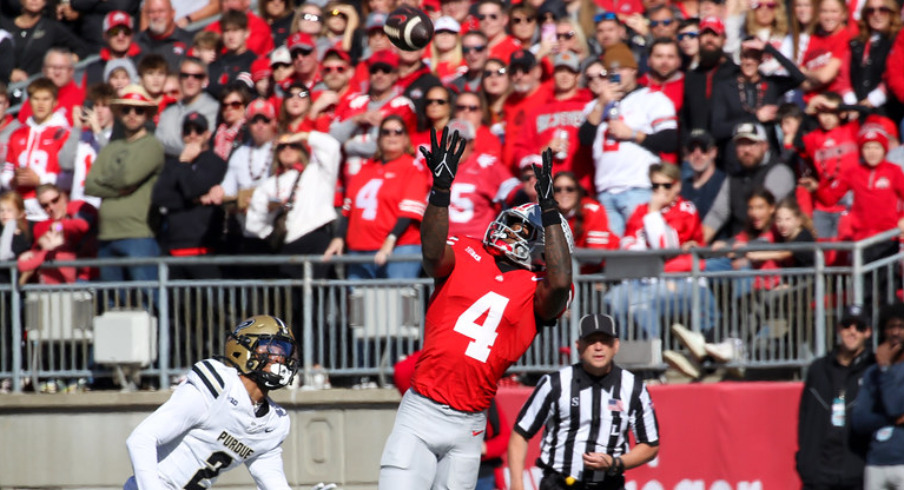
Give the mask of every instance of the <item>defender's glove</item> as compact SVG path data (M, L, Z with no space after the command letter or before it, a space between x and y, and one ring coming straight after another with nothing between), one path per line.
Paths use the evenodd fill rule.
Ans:
M561 224L561 219L558 209L558 205L554 198L552 172L552 167L553 155L551 149L547 147L542 154L542 167L534 164L534 170L537 180L535 186L537 192L539 205L541 210L541 219L544 227L548 226Z
M421 147L420 150L424 157L427 165L433 175L433 186L428 201L435 206L448 207L450 202L450 189L456 174L458 165L466 145L466 141L460 138L459 134L456 130L449 139L448 127L443 129L441 138L438 144L436 129L431 129L431 151Z

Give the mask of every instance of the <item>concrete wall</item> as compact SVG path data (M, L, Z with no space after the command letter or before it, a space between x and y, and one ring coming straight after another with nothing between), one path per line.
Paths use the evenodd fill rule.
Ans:
M124 441L135 426L169 397L169 392L120 393L116 392L91 392L82 394L38 395L34 394L0 395L0 489L23 488L52 488L107 489L119 488L132 473ZM279 391L272 397L291 413L292 430L284 445L284 460L287 477L294 488L305 489L321 481L338 483L345 490L360 490L376 488L380 457L385 439L391 430L400 396L394 389L365 390ZM238 468L219 478L216 488L253 488L253 483L245 468Z

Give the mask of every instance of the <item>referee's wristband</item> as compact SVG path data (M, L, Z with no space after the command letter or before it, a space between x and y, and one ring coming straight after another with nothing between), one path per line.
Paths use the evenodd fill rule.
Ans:
M432 188L429 195L428 199L428 203L438 207L449 207L451 199L451 194L450 189L442 189Z

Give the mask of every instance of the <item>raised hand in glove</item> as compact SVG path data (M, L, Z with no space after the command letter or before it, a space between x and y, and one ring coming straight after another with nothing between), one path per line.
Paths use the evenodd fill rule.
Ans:
M550 148L548 148L542 152L542 166L534 165L534 170L536 177L535 187L538 197L538 201L541 211L541 217L544 226L556 224L560 224L561 220L558 209L558 205L554 198L553 187L552 168L553 154Z
M431 129L431 151L421 147L420 151L424 156L428 167L433 175L433 190L448 191L455 177L460 159L466 146L466 141L460 137L458 131L454 131L450 139L448 127L443 129L441 138L438 144L436 129ZM431 199L438 193L431 192ZM434 205L444 205L435 203L431 201ZM447 201L444 206L449 206Z

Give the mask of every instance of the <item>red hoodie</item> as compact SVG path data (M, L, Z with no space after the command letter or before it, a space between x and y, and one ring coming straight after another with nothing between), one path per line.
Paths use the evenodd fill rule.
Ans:
M901 204L904 199L904 172L896 165L883 160L873 168L863 163L843 170L839 177L830 184L821 182L817 194L819 201L828 205L834 204L850 189L853 193L854 201L851 212L853 239L860 240L896 227L902 215Z

